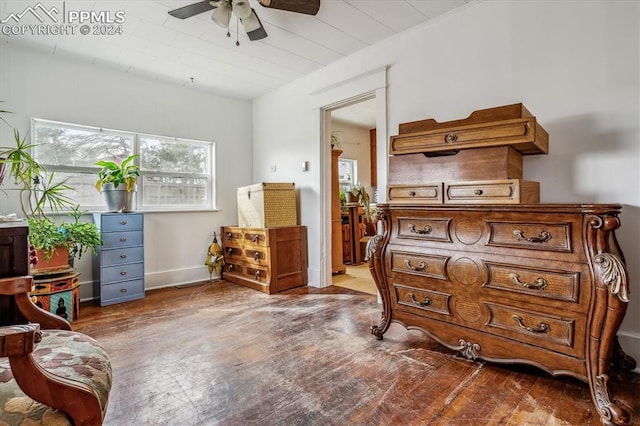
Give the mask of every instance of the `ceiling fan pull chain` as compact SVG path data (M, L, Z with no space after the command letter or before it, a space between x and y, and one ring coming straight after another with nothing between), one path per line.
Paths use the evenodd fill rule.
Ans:
M238 16L236 16L236 46L238 46L240 45L239 40L239 29L240 21Z

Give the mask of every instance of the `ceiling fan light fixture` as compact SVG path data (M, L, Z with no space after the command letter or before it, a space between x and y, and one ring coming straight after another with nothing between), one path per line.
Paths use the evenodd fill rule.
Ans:
M222 28L227 28L229 24L231 12L230 4L225 1L220 1L217 6L217 7L212 14L211 19Z
M252 10L248 0L232 0L232 9L235 15L242 19L248 19L252 12Z

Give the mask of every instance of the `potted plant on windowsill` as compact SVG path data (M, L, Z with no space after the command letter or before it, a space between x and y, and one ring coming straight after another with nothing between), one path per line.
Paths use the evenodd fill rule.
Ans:
M140 173L139 166L134 163L135 158L139 156L136 154L128 157L119 164L115 162L102 160L94 163L102 168L98 174L98 179L96 183L96 189L102 193L106 203L108 212L127 212L132 211L133 195L137 188L136 183Z

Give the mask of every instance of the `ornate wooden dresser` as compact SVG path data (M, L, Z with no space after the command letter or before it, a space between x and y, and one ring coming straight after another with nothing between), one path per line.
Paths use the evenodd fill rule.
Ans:
M501 204L483 202L466 204L448 203L446 195L437 203L430 197L409 201L406 196L377 206L384 232L370 240L367 250L370 268L383 302L381 321L370 329L379 340L394 321L410 329L419 329L450 349L460 351L466 358L508 363L523 363L535 366L553 375L570 375L588 383L595 406L605 424L624 424L629 422L629 414L610 397L607 381L610 363L615 362L626 368L635 368L635 361L624 354L617 343L616 334L629 300L629 283L623 255L615 237L621 206L614 204L519 204L509 197ZM422 188L418 179L407 183L415 188ZM398 168L405 177L409 176L405 168ZM482 198L483 192L474 194Z

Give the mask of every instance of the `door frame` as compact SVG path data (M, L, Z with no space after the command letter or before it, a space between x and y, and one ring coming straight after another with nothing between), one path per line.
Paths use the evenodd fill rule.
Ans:
M320 202L320 211L319 228L321 240L321 255L318 281L319 287L327 287L332 285L331 250L331 145L330 141L331 131L331 111L363 101L375 98L376 102L377 156L377 188L386 188L388 171L387 120L386 93L387 81L386 77L387 67L385 66L323 89L312 94L313 128L312 145L320 160L318 175ZM386 191L378 191L378 202L386 202Z

